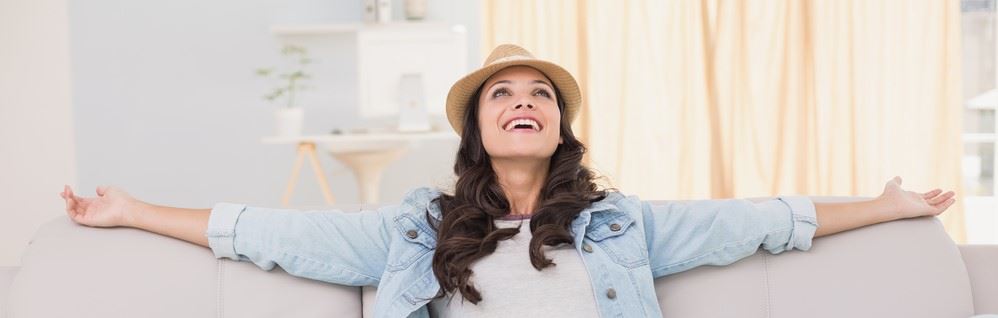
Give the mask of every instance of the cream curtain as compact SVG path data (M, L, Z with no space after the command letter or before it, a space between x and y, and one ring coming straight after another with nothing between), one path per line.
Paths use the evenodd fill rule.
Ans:
M959 159L962 153L960 118L959 2L924 0L729 1L715 0L633 1L504 1L484 2L483 51L502 43L518 43L541 57L561 63L581 80L587 102L583 120L576 127L591 150L591 165L610 179L613 186L646 199L685 199L748 197L784 194L876 196L881 192L884 182L896 174L904 177L904 187L921 192L934 186L961 191ZM941 219L954 240L965 240L961 199Z

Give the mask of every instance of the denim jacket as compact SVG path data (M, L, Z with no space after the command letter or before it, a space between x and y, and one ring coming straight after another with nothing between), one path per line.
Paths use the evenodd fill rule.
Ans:
M601 317L662 317L654 287L654 279L705 265L726 265L753 254L761 247L774 254L793 249L808 250L817 226L814 204L807 197L782 197L759 203L743 200L709 200L678 202L655 205L611 192L606 198L583 210L571 224L575 247L588 271ZM375 317L429 317L427 305L440 288L431 268L437 235L426 221L426 212L438 220L442 216L438 206L431 201L441 193L431 188L418 188L408 193L400 204L367 211L348 213L337 211L300 211L251 207L239 204L217 203L212 210L207 231L210 246L216 257L252 262L264 270L279 266L292 275L332 283L353 286L377 286Z

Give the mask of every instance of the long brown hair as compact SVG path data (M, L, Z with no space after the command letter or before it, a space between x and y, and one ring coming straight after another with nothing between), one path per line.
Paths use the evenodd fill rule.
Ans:
M472 98L465 114L462 136L453 171L458 177L453 195L443 194L435 199L442 213L442 219L437 223L427 212L427 220L437 232L437 243L432 262L432 269L441 287L435 299L459 290L463 298L475 304L482 300L481 294L470 281L472 263L494 252L499 241L511 238L519 232L519 228L497 228L493 221L510 213L510 205L500 185L482 141L478 121L478 102L482 89L481 86ZM539 198L539 207L533 214L529 223L532 236L529 251L531 263L538 271L555 264L545 256L541 245L556 246L564 243L573 244L573 238L570 232L570 225L579 213L591 204L606 197L606 190L600 190L594 181L595 175L581 163L586 148L573 134L569 121L565 114L565 105L556 86L555 95L561 114L560 134L563 142L558 146L550 159L549 172Z

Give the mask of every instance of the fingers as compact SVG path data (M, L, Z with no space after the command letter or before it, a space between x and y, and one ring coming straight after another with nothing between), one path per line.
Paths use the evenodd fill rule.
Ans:
M96 194L97 192L98 196L104 196L107 190L108 186L98 186L96 189Z
M950 191L945 193L931 198L926 201L929 204L935 206L939 205L946 202L948 200L952 198L955 194L954 192Z
M952 199L952 198L947 200L937 207L938 210L937 215L940 214L946 210L952 205L955 203L955 199Z
M77 199L73 196L71 188L67 185L66 185L63 192L60 194L66 203L66 211L71 217L75 217L77 213L76 209L78 205Z
M77 198L74 194L71 188L67 185L66 185L62 194L63 198L67 199L68 200L76 200Z
M924 193L922 197L925 199L929 199L934 197L940 194L943 191L940 189L935 189Z
M902 181L902 178L900 176L896 176L889 181L895 183L899 185L901 185Z
M71 198L76 201L83 201L85 197L81 197L75 194L72 190L72 188L67 185L66 188L66 192L67 196Z

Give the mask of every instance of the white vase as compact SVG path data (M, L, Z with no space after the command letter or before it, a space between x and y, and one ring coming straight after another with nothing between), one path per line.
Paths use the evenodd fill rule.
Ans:
M392 14L392 0L377 0L377 23L387 23L391 22Z
M276 127L276 135L279 136L290 137L299 136L302 134L304 115L302 107L281 107L275 111Z
M425 18L427 10L427 0L405 0L405 12L407 20L421 20Z

